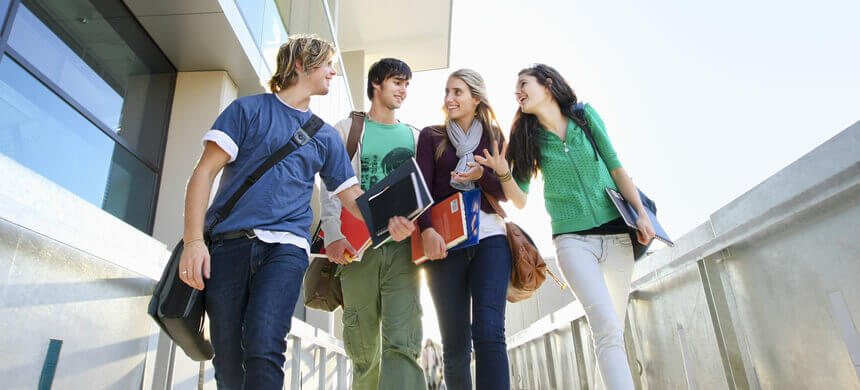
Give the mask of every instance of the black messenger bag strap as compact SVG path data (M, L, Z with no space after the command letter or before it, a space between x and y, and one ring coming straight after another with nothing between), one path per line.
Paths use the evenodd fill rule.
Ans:
M255 169L253 173L247 177L240 187L227 201L224 205L215 212L215 219L207 230L206 236L210 236L212 231L217 224L227 218L232 210L245 193L269 170L276 165L296 149L304 145L311 140L311 139L324 124L323 120L314 114L299 128L295 132L289 143L289 141Z
M190 358L196 361L210 360L214 355L214 350L210 341L206 338L204 330L204 292L192 288L179 278L179 264L184 245L181 239L173 251L161 278L155 288L147 310L149 314L177 345L181 347ZM213 227L227 217L239 200L262 175L292 152L307 143L323 125L323 121L313 114L310 119L299 128L288 142L258 167L241 186L215 214L215 219L204 235L204 239L209 240Z

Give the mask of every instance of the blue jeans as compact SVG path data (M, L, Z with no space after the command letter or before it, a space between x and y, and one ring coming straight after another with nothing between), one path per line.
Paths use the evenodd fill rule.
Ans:
M293 245L265 243L256 239L251 240L243 238L211 243L211 278L205 281L206 308L210 321L211 336L215 354L213 361L216 382L219 389L282 389L284 381L283 367L285 360L286 338L291 326L291 320L299 294L304 273L308 266L306 251Z
M438 317L443 347L443 361L445 382L449 390L472 389L470 370L472 343L476 350L476 389L509 389L509 370L504 328L507 288L511 272L511 255L506 236L498 235L483 239L475 246L449 252L447 258L424 263L428 282Z

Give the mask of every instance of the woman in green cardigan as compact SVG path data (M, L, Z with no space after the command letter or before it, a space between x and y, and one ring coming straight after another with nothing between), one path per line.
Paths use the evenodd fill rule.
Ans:
M552 231L557 254L558 265L577 298L582 303L591 330L601 378L609 390L634 389L623 340L623 326L633 267L632 235L605 192L606 186L619 190L642 217L637 221L639 242L648 243L654 236L654 230L645 212L637 190L621 164L607 136L602 120L590 105L577 104L577 97L564 79L554 68L538 63L519 72L515 93L519 106L510 135L510 141L502 150L484 151L484 156L476 156L476 161L492 169L500 179L506 197L520 209L524 207L531 179L540 171L543 178L545 204L552 221Z

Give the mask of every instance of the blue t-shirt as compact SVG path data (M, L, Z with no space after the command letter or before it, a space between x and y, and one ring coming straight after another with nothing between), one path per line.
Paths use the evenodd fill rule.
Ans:
M245 194L237 203L228 217L215 227L213 234L246 229L259 229L290 232L310 241L310 226L314 217L310 205L315 175L318 171L328 191L334 192L349 180L354 178L354 173L343 143L337 131L330 124L325 124L309 142L295 150L283 160L266 172ZM241 98L234 101L221 113L211 128L224 133L238 146L234 160L225 165L218 192L206 216L205 230L214 222L214 212L224 205L249 175L273 153L289 142L297 129L310 118L312 112L297 110L280 101L274 94L261 94Z

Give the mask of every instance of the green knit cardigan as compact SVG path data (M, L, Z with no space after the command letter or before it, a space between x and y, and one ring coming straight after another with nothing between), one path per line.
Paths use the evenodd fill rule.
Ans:
M586 104L584 108L584 115L587 120L599 152L599 159L595 159L595 152L584 132L574 121L569 119L565 139L561 139L555 134L542 128L538 128L538 140L540 148L541 175L543 179L545 206L551 218L552 234L568 233L593 228L620 217L605 191L605 186L618 190L610 174L611 171L622 166L608 137L602 119L590 105ZM529 193L530 178L528 182L517 180L517 184L524 192Z

